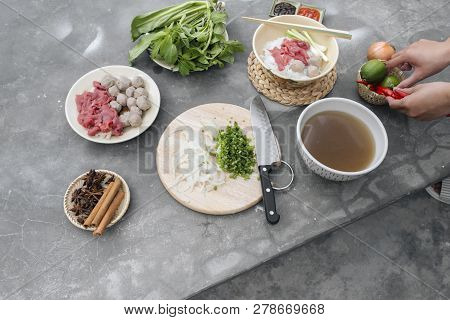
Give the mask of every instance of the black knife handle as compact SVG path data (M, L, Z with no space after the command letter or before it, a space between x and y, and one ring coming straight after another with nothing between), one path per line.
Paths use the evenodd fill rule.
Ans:
M276 205L274 193L270 179L269 173L270 173L272 169L271 165L262 165L258 167L259 170L262 189L263 200L266 217L267 221L271 224L275 224L279 222L280 217L277 213L276 209Z

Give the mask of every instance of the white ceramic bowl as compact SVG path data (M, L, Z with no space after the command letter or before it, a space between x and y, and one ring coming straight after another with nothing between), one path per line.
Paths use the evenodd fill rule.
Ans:
M267 70L278 77L298 83L308 84L328 74L335 67L339 54L339 50L336 38L312 32L309 32L314 41L327 47L326 54L330 61L322 68L322 72L317 76L303 80L295 80L287 78L275 71L270 70L265 64L262 58L264 52L264 48L269 41L272 41L278 38L286 36L286 31L292 28L285 26L277 26L261 24L255 31L252 44L255 55L258 60L264 67ZM300 24L317 27L326 28L324 25L312 19L298 15L281 15L268 20L290 23Z
M96 69L89 72L83 76L73 85L68 94L65 103L65 112L67 120L74 131L82 137L88 140L99 143L108 144L120 143L135 138L149 128L156 118L160 107L160 93L158 87L153 79L149 75L138 69L126 66L117 65L115 66L109 66ZM131 127L124 128L122 136L111 136L109 139L101 136L88 136L88 130L78 123L77 118L79 113L75 101L75 96L84 92L93 90L93 81L100 81L106 73L115 77L124 76L131 79L136 76L142 77L145 84L145 88L148 92L152 107L143 113L142 123L140 127L135 128Z
M328 98L314 102L305 109L300 116L297 123L297 142L301 156L308 167L315 173L327 179L335 181L347 181L356 179L372 171L380 165L385 158L388 148L388 139L386 131L382 123L374 113L361 104L351 100L343 98ZM322 164L311 155L305 146L301 138L301 133L306 122L313 116L324 111L338 111L345 112L363 121L370 131L375 141L375 157L367 168L363 170L355 172L346 172L333 169Z

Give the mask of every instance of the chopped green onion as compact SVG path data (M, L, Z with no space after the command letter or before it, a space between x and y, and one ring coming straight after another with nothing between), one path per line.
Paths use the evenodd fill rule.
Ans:
M256 163L256 159L254 150L254 146L250 144L250 140L243 132L236 122L235 122L233 126L228 126L224 129L220 130L215 138L216 144L216 157L217 163L222 170L230 174L233 179L239 176L243 177L244 179L248 179L253 172Z

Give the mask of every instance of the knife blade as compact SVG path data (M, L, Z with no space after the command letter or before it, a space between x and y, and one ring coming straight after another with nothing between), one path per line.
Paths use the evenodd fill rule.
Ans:
M276 204L272 185L269 174L272 170L272 164L278 164L281 160L281 154L278 141L275 136L263 101L258 94L251 102L250 109L253 134L255 138L255 144L258 167L262 190L264 207L267 221L272 224L277 224L280 218L276 210Z

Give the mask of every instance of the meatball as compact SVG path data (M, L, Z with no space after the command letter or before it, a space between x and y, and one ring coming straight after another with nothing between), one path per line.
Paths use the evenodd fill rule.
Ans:
M127 104L128 108L133 107L131 106L136 106L136 98L132 97L128 97L130 98L127 98Z
M322 58L318 55L312 55L309 60L309 64L317 67L320 67L322 63Z
M109 104L111 108L115 109L118 113L119 112L122 110L122 105L116 101L111 101Z
M136 104L138 108L144 111L150 109L151 105L150 101L147 97L143 96L141 96L136 99Z
M147 93L144 88L140 87L138 88L136 88L134 92L134 98L137 98L141 96L147 96Z
M129 124L133 127L139 127L142 123L142 118L139 114L134 112L130 112L129 117L128 115L128 120Z
M121 93L117 96L116 100L120 105L125 106L127 105L127 96L125 94Z
M131 86L131 82L128 78L124 77L120 77L116 82L116 84L120 91L125 91L127 88Z
M311 65L309 66L308 67L308 77L310 77L310 78L318 76L320 73L319 68L316 66Z
M122 123L124 127L130 126L129 120L129 116L130 112L127 111L127 112L122 113L119 117L120 122Z
M111 86L108 90L108 93L112 96L117 97L117 96L120 92L120 91L116 85Z
M115 83L116 79L112 76L108 74L106 74L102 79L100 82L101 85L106 88L109 88L115 85Z
M135 106L133 106L129 108L131 114L132 113L136 113L140 115L141 117L142 113L142 110Z
M132 85L137 88L142 87L144 87L144 80L139 76L137 76L132 79Z
M130 87L128 87L125 92L125 94L129 97L133 97L135 90L136 89L132 86Z
M305 68L305 66L302 61L297 60L293 60L291 64L291 70L294 72L303 73Z

